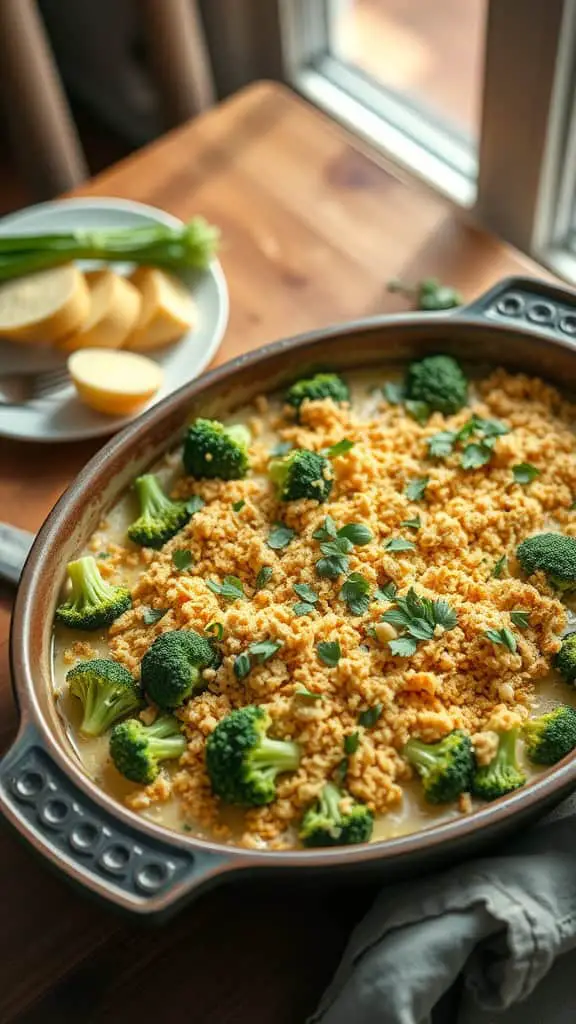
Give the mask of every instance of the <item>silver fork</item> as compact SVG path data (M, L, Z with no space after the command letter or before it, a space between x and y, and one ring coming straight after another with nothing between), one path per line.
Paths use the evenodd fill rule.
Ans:
M68 384L70 380L66 367L61 367L56 369L32 373L26 372L0 374L0 405L20 405L34 400L48 397L60 390Z

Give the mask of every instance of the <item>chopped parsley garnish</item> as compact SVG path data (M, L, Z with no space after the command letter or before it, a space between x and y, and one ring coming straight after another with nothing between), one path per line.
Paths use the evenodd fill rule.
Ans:
M339 595L340 599L346 602L348 610L352 615L357 616L363 615L368 609L370 601L369 593L370 589L369 583L361 573L353 572L347 578L342 586Z
M185 571L191 567L193 563L192 553L186 549L176 549L172 554L172 562L175 568L179 571Z
M206 634L213 635L215 640L218 642L222 641L224 634L224 628L221 622L213 622L206 626L204 631Z
M510 616L512 623L516 626L521 629L525 629L529 627L529 612L520 610L514 610L510 612Z
M291 542L295 535L295 530L280 522L276 522L273 528L268 535L267 542L268 546L274 550L281 550L287 546Z
M350 523L338 529L333 519L327 515L322 525L313 534L313 538L320 541L320 550L323 557L316 562L316 573L323 578L336 579L341 575L346 574L349 569L349 561L348 556L353 547L365 545L373 539L372 533L368 527L360 523Z
M381 620L403 630L403 635L388 642L392 654L404 657L414 654L419 642L433 639L439 626L444 631L453 629L457 624L456 614L445 599L434 600L420 596L411 587L406 596L395 598L395 606L384 613Z
M342 440L327 448L322 450L322 454L330 458L335 458L343 455L349 452L354 447L355 442L345 438Z
M360 736L358 732L354 732L345 736L343 745L345 754L350 756L357 752L360 741Z
M513 466L512 469L513 475L515 482L521 485L529 485L536 477L540 475L540 471L532 464L524 462Z
M391 601L395 598L397 591L397 586L394 582L390 581L375 590L374 599L378 601L386 600L387 601Z
M244 499L242 499L232 504L232 509L237 512L241 510L244 506L246 503Z
M341 657L341 649L338 641L322 641L317 644L317 653L320 660L329 667L336 667Z
M201 496L197 495L193 495L186 503L186 508L189 513L193 515L198 511L205 505L205 501Z
M404 495L411 501L419 501L424 498L426 489L429 482L429 476L425 476L423 477L416 477L409 481L405 488Z
M422 426L426 425L431 413L430 406L425 401L410 400L405 401L405 407L408 414L417 422Z
M510 428L500 421L485 419L474 414L457 432L446 431L440 432L428 438L426 442L430 456L436 458L444 458L453 453L458 445L462 448L460 463L464 469L472 469L481 467L490 461L497 437L508 433Z
M318 595L308 584L294 584L293 589L296 594L301 600L314 604L319 600Z
M304 698L308 699L317 700L322 699L324 695L321 693L311 691L306 687L302 685L297 687L295 691L295 695Z
M494 578L500 578L507 573L508 569L508 557L505 553L496 562L492 570L491 575Z
M409 551L415 550L415 545L412 541L402 538L390 538L384 545L385 549L392 552Z
M407 528L415 530L419 530L422 524L419 514L412 519L401 521L401 527Z
M257 592L263 589L272 577L273 573L272 567L264 565L260 568L256 577L255 584L255 591Z
M512 631L505 627L498 630L489 629L485 631L484 636L496 645L502 645L508 648L512 654L517 651L517 641Z
M233 601L245 597L244 592L243 585L240 579L234 576L226 575L222 584L212 580L207 580L207 585L211 591L229 601Z
M294 615L298 617L311 614L315 609L315 605L311 603L307 602L298 602L293 605L293 609Z
M383 707L382 703L377 703L377 704L359 713L358 718L358 724L366 728L372 728L378 721L382 715Z
M155 609L145 606L142 610L142 620L145 625L153 625L162 619L170 609L169 608Z
M405 385L401 382L386 381L382 388L382 393L388 402L393 405L399 405L404 401L406 394L406 390Z
M109 558L110 558L110 554L107 552L99 552L97 555L97 559L101 560L105 560Z
M235 658L234 665L234 674L240 679L245 677L250 671L254 664L260 665L271 659L280 650L283 645L282 641L267 640L254 642L243 652Z

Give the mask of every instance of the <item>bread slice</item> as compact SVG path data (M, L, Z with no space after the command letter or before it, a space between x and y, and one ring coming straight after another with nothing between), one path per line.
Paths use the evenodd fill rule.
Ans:
M90 309L87 317L78 330L63 339L58 346L65 351L71 352L83 348L120 348L134 327L139 315L141 304L141 296L139 291L129 280L109 269L87 272L86 279L90 293Z
M93 409L106 414L115 416L132 414L148 402L158 390L163 380L163 371L157 363L148 357L125 351L98 349L81 349L71 354L68 359L68 369L79 396L84 403Z
M181 279L175 275L153 267L140 267L131 275L130 280L140 291L142 298L140 314L133 331L126 340L124 347L138 351L144 351L168 345L174 342L196 324L196 308L188 289Z
M76 266L72 263L40 271L0 284L0 338L7 338L14 341L39 344L50 344L75 331L86 318L90 307L90 295L84 276Z

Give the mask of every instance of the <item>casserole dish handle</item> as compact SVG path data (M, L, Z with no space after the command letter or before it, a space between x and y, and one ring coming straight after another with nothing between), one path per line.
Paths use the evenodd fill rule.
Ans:
M216 883L224 871L228 873L236 861L239 867L242 857L232 852L228 855L190 844L176 835L169 841L126 820L95 801L69 777L51 756L34 725L24 723L14 743L0 763L0 811L25 839L55 867L61 870L74 882L122 910L155 919L165 919L192 896Z
M535 278L512 277L504 279L472 302L458 309L454 316L469 319L482 319L530 330L548 337L561 338L576 344L576 292Z

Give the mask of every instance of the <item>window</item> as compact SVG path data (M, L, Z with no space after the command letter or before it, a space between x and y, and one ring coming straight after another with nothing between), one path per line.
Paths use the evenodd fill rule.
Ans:
M481 224L576 282L576 4L571 0L407 0L278 0L285 78L304 95L402 166L459 205L470 207Z

